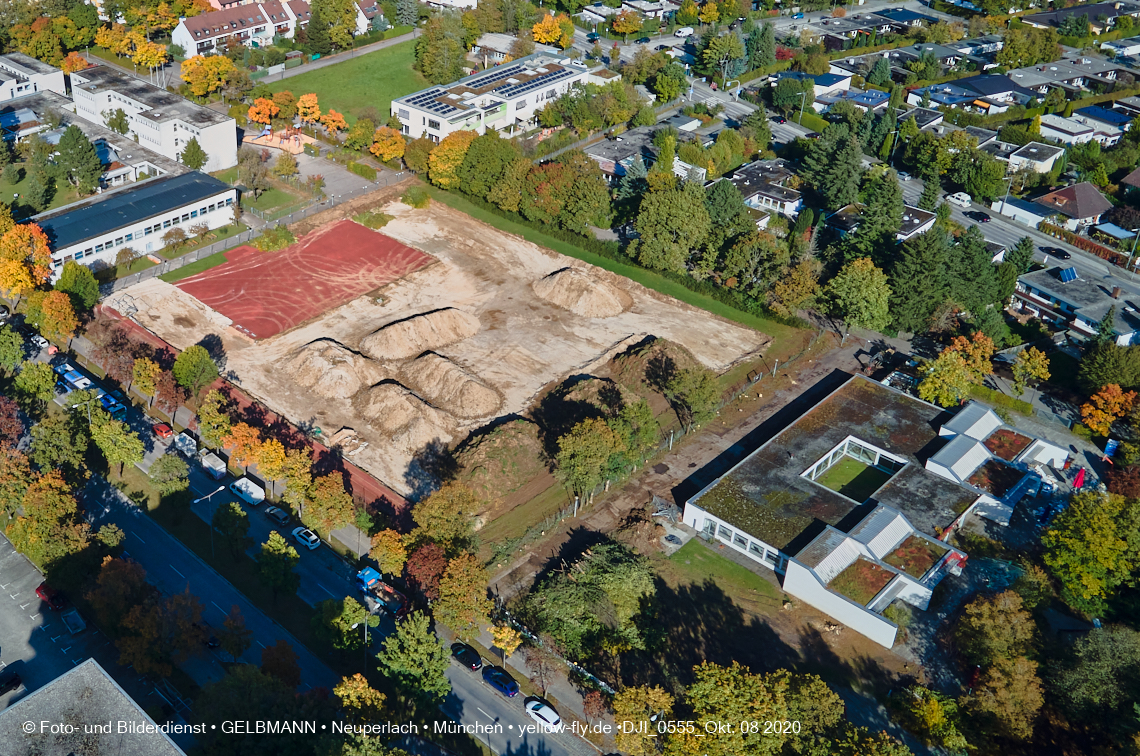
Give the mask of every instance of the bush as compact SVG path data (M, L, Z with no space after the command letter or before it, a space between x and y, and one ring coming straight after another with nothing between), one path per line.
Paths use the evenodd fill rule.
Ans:
M971 397L988 404L992 405L996 408L1003 407L1027 416L1032 416L1036 413L1030 403L1008 396L998 391L982 386L975 385L970 388Z
M407 190L401 198L401 201L410 206L419 209L425 208L430 205L431 199L430 194L425 187L419 186L413 186Z
M372 181L376 181L378 173L376 169L368 165L360 163L351 160L347 165L348 170L355 174Z
M278 227L267 229L254 241L254 245L257 249L267 252L280 250L288 246L296 241L294 234L285 226L278 226Z
M352 219L370 229L376 230L381 228L394 218L384 213L373 211L368 211L355 215Z
M303 147L303 152L307 155L315 157L319 157L319 148L312 144L305 144Z

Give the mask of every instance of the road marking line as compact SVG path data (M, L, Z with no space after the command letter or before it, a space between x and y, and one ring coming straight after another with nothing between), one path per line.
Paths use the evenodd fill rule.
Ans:
M21 609L23 610L27 610L25 609L33 602L29 602L22 605L21 604Z
M168 565L172 571L173 571L181 577L185 579L185 575L184 575L175 568L172 566Z
M478 711L485 715L486 716L491 719L493 719L492 715L489 714L479 707L476 707Z
M69 647L62 649L61 648L61 653L67 653L67 651L69 651L71 647L69 645Z
M21 593L18 593L14 594L9 594L11 599L15 600L20 594Z
M262 643L262 642L258 640L257 643L264 649L268 648Z
M132 531L132 533L130 533L140 540L140 542L145 543L145 540Z
M216 604L216 602L211 601L212 604L217 608L224 614L227 614L226 610L225 610L220 606Z
M57 641L59 637L63 637L61 636L54 636L56 637L52 637L51 639L53 643Z
M34 620L41 615L39 614L41 613L37 613L29 615L30 619Z
M322 585L318 583L317 585L323 590L335 599L338 596L326 588Z

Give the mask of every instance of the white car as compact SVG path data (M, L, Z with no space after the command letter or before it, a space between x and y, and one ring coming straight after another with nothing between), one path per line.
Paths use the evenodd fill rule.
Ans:
M256 484L247 477L242 478L230 484L229 488L235 495L250 505L255 507L259 505L264 501L265 497L264 489Z
M691 27L681 27L674 31L674 36L680 38L686 38L692 36L696 31Z
M548 704L541 700L537 699L525 702L525 708L528 715L545 730L558 730L561 726L560 718L556 711Z
M293 537L301 544L312 550L319 548L321 542L319 537L309 529L302 527L298 527L292 531Z

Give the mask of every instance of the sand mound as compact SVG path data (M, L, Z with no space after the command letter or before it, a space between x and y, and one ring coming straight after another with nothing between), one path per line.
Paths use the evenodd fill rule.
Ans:
M466 418L486 417L498 410L501 404L500 395L453 362L437 354L427 353L407 364L400 370L405 382L437 406L457 417Z
M347 349L335 341L322 339L303 346L286 363L286 368L298 383L311 389L321 397L342 399L351 397L367 384L378 378L378 367L369 360Z
M409 451L415 451L444 434L450 436L455 424L449 416L429 405L401 384L394 382L385 382L370 389L359 396L356 403L357 408L364 417L371 421L372 426L386 435L394 442Z
M632 298L623 290L607 282L599 280L588 274L574 268L564 268L541 279L532 285L534 291L542 299L584 317L595 318L613 317L621 314L632 306Z
M479 320L474 316L453 308L446 308L425 313L386 325L363 339L360 346L363 352L376 359L389 360L407 359L438 348L461 341L474 335L479 329Z

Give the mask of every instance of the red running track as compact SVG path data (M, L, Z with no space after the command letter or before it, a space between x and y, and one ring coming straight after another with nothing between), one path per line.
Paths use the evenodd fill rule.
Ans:
M178 287L233 321L234 327L256 339L264 339L285 331L363 294L400 278L433 262L435 258L349 220L343 220L304 236L285 250L266 253L249 246L241 246L227 253L227 263L174 283Z

